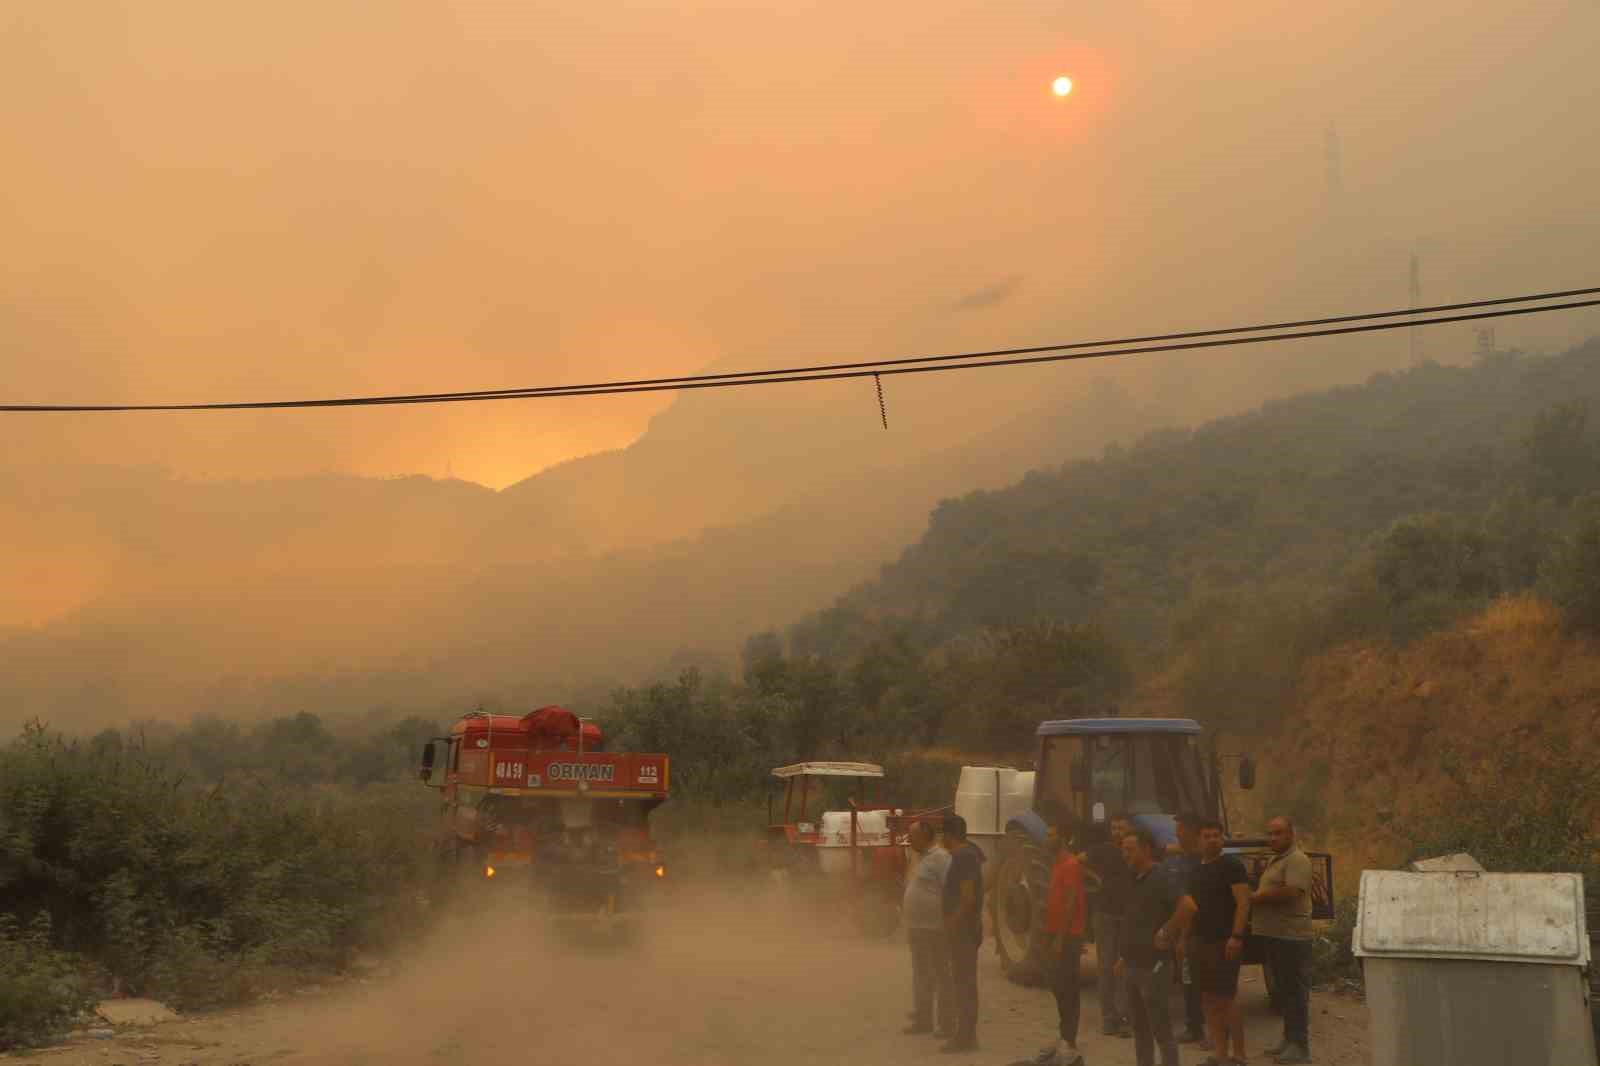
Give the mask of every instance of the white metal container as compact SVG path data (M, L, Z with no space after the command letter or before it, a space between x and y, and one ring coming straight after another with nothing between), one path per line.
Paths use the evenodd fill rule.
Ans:
M1364 870L1352 951L1363 960L1373 1037L1372 1066L1448 1063L1452 1066L1569 1066L1595 1066L1595 1044L1584 972L1590 961L1581 876L1573 874L1511 874Z

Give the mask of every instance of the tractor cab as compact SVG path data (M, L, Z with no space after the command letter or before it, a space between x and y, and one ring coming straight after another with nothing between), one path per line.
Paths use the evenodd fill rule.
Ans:
M1201 726L1189 719L1098 718L1043 722L1038 728L1039 746L1031 817L1038 823L1024 827L1040 841L1045 828L1063 814L1074 816L1080 824L1106 823L1117 812L1150 831L1162 849L1176 839L1175 818L1179 812L1190 811L1217 816L1227 827L1225 806L1221 800L1219 761L1206 755L1201 746ZM1246 790L1254 785L1254 768L1248 757L1241 757L1239 785Z
M1103 826L1118 814L1151 833L1160 852L1176 843L1176 816L1185 811L1220 821L1224 829L1227 850L1243 860L1254 884L1271 855L1263 839L1241 839L1230 830L1220 770L1225 757L1238 760L1237 786L1244 791L1255 787L1255 767L1248 755L1226 756L1202 749L1200 724L1188 719L1110 717L1047 721L1037 727L1038 750L1031 808L1008 819L996 878L989 897L997 951L1010 978L1022 984L1039 983L1047 972L1044 915L1052 855L1047 853L1048 827L1065 814L1081 826ZM1313 866L1313 918L1333 917L1333 858L1324 852L1307 852ZM1245 961L1259 961L1259 951L1247 942Z
M1007 973L1022 983L1036 983L1046 973L1044 915L1052 856L1046 853L1049 826L1065 815L1078 824L1104 826L1118 813L1151 833L1161 851L1176 841L1176 815L1187 810L1227 822L1220 784L1220 758L1201 749L1201 725L1188 719L1106 717L1047 721L1037 727L1038 746L1031 808L1007 820L995 882L989 895L997 949ZM1240 787L1253 787L1255 769L1246 756L1240 762Z

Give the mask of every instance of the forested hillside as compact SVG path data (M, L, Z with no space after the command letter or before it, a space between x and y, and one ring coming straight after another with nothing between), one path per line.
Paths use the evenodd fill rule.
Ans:
M1048 716L1142 707L1187 714L1234 733L1269 731L1290 703L1302 663L1337 643L1368 638L1404 645L1508 594L1536 588L1580 626L1593 617L1600 588L1600 463L1588 412L1600 396L1600 342L1536 359L1503 352L1462 368L1429 364L1352 387L1305 395L1194 429L1159 433L1095 459L1034 472L1011 487L944 502L934 511L927 533L877 578L784 632L757 635L746 646L744 682L725 685L696 678L618 695L612 713L664 739L664 723L708 722L701 728L741 735L752 762L827 752L884 753L913 742L1003 755L1026 749L1032 723Z

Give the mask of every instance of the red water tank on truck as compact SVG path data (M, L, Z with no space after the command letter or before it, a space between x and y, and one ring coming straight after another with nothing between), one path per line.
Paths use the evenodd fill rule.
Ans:
M547 706L520 717L477 711L455 721L448 736L431 740L422 752L419 774L425 784L441 791L440 859L447 870L501 883L522 881L551 916L618 920L632 915L666 873L666 862L650 833L649 815L670 796L670 760L664 753L607 752L601 728L558 706Z

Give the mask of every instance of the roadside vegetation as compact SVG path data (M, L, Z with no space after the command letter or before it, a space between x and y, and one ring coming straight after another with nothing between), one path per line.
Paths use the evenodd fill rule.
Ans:
M1545 738L1530 744L1506 743L1482 753L1468 753L1461 745L1446 744L1435 765L1432 797L1394 831L1405 844L1403 865L1415 860L1466 852L1490 872L1577 873L1584 877L1586 899L1595 900L1600 889L1600 772L1591 753L1574 750L1564 742ZM1316 983L1338 987L1360 987L1361 967L1351 948L1358 906L1354 891L1347 891L1339 905L1336 920L1314 942L1313 973ZM1600 913L1590 907L1589 922Z
M372 757L373 738L341 743L322 735L331 758L318 771L303 762L320 756L318 719L308 715L268 722L252 734L231 736L235 748L211 746L215 726L205 721L156 743L109 732L74 742L34 725L0 752L0 1037L0 1047L36 1041L69 1024L91 997L115 990L190 1008L240 1001L309 973L338 970L360 949L377 947L416 927L424 914L423 876L430 868L424 836L434 797L394 773L358 786L330 781Z

